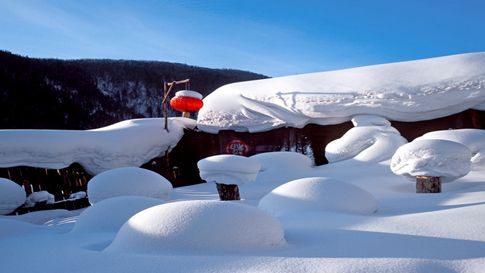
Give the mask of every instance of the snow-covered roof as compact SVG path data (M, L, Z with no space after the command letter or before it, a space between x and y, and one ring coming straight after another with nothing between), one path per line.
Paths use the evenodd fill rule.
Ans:
M174 147L183 136L183 128L195 128L195 121L184 118L170 118L168 122L169 132L163 129L164 121L160 117L151 119L137 119L124 121L105 127L93 130L0 130L0 167L29 166L58 169L66 167L75 162L81 164L90 174L96 174L113 168L133 166L137 167L158 156L162 155L166 150Z
M254 132L270 130L274 128L287 126L300 128L309 123L325 125L342 123L351 119L353 115L362 114L380 115L390 120L405 121L415 121L432 119L457 113L471 108L485 111L485 52L480 52L428 59L371 66L326 72L297 75L229 84L219 88L204 99L204 106L200 111L198 117L198 128L204 131L215 133L222 129Z

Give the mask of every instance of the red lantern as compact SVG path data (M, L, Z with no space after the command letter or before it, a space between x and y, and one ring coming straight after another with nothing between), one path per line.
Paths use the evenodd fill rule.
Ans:
M198 111L203 105L202 96L200 93L194 91L186 90L181 90L183 91L176 92L175 96L170 100L170 105L173 109L186 113Z

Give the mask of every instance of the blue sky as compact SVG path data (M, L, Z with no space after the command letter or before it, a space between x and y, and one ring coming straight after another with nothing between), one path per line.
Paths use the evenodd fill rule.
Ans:
M374 64L417 59L469 52L485 51L485 0L390 0L280 1L182 0L178 1L158 0L109 1L101 0L0 0L0 49L31 57L70 59L87 58L100 58L168 61L213 68L231 68L247 70L271 76L278 76L330 70Z

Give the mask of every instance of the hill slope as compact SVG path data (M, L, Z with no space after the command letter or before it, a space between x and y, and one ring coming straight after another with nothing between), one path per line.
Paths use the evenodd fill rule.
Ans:
M265 78L265 76L249 72L225 69L211 69L180 64L154 61L98 60L76 60L36 59L19 56L5 51L0 51L0 107L2 114L0 118L0 128L57 129L88 129L102 127L126 119L142 117L161 117L161 99L163 91L163 82L191 78L191 89L196 90L206 95L219 87L228 83ZM170 115L179 115L173 111Z

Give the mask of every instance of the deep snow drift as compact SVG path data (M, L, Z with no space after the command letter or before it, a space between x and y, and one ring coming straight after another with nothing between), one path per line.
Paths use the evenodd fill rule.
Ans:
M229 84L219 88L204 99L204 106L198 114L198 128L208 132L216 132L222 129L256 132L286 126L301 128L309 123L325 125L341 123L350 120L352 116L365 113L384 117L391 120L406 121L426 120L454 114L470 108L485 110L485 53L481 52L405 62L378 65L326 72L299 75Z
M314 166L304 155L288 152L274 152L250 157L262 165L255 182L240 185L241 195L247 199L234 203L217 201L218 195L215 186L209 183L175 189L170 201L137 196L115 197L98 202L84 210L71 212L60 210L35 212L19 216L0 216L0 263L4 272L15 273L63 272L68 268L70 272L119 272L275 272L382 272L405 273L482 272L485 265L485 202L485 170L478 168L472 169L469 174L443 186L443 192L438 194L416 194L414 185L390 170L390 158L377 162L349 159L322 166ZM269 203L278 210L276 219L258 210L258 202L263 209ZM471 130L466 142L477 143L483 140L481 130ZM302 179L308 183L299 188L293 180L307 177L321 177L316 179ZM284 202L269 200L274 197L283 198ZM332 181L332 188L326 188L326 181Z
M178 118L170 118L168 122L170 133L163 129L164 121L160 117L151 119L137 119L124 121L102 128L84 131L70 130L0 130L0 167L25 166L33 166L44 168L58 169L67 167L74 162L81 164L90 174L96 174L113 168L134 166L138 167L152 159L163 154L166 150L174 147L183 135L183 128L195 128L195 123L192 119Z
M88 198L91 204L113 197L129 195L150 197L164 199L169 199L173 189L172 185L167 179L155 172L146 169L135 167L122 167L103 172L95 176L88 182L87 189Z

